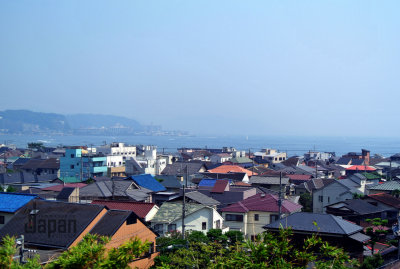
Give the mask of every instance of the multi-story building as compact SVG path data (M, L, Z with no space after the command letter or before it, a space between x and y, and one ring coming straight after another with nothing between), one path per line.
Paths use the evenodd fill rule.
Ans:
M96 150L98 154L102 154L106 156L122 156L123 160L124 160L136 157L136 146L126 145L123 143L117 142L115 142L108 145L101 146L96 148Z
M74 177L82 181L92 178L100 176L107 176L107 159L104 155L90 153L86 150L81 148L67 148L64 157L60 157L60 179Z

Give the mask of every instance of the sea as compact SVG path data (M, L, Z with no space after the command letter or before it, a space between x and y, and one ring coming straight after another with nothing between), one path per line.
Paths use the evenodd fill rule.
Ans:
M97 146L113 142L124 142L128 144L139 145L153 145L157 146L159 152L176 152L178 148L184 147L211 148L234 147L238 150L242 150L254 152L266 148L270 148L277 149L282 152L287 152L288 156L292 156L301 155L310 151L335 152L336 156L340 156L349 152L359 152L363 149L371 150L371 155L378 154L388 157L396 153L400 153L400 138L392 137L355 137L337 136L333 137L321 136L90 136L68 135L18 135L0 134L0 143L11 144L24 148L31 142L40 142L47 146Z

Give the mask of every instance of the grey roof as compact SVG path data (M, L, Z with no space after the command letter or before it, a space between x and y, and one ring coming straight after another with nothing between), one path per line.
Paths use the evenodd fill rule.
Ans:
M362 230L362 227L354 224L348 221L342 219L333 215L327 214L323 214L302 212L298 212L290 215L280 220L274 222L263 227L268 230L270 229L275 230L276 229L291 227L293 231L300 231L316 233L334 234L349 235L353 234Z
M265 176L267 177L259 176L252 176L249 181L250 184L262 184L275 185L279 185L280 183L280 178L278 177L271 177ZM287 177L282 177L282 179L281 181L283 185L287 185L289 182L289 178Z
M151 221L153 223L170 223L176 220L181 219L182 215L182 203L180 202L164 202L161 206L158 211L154 217ZM201 209L206 207L205 205L194 203L187 203L185 207L186 209L186 216L188 216L193 213Z
M352 159L351 165L364 165L364 159Z
M145 188L136 186L135 183L129 180L104 180L106 181L95 182L84 187L80 188L80 197L87 198L109 198L113 196L118 197L130 199L137 201L142 201L146 199L152 191Z
M363 243L368 241L369 239L370 241L370 237L366 235L359 232L356 233L349 236L349 237L356 241L361 242Z
M384 182L386 183L376 185L369 188L370 190L387 191L391 191L395 190L400 189L400 183L397 181L387 181L389 182Z
M68 200L69 197L75 189L74 187L64 187L57 196L56 199L59 200Z
M236 172L226 173L213 173L205 172L200 174L203 175L207 178L218 179L230 179L236 181L243 181L243 180L247 174L243 172L243 173ZM252 168L248 169L251 171Z
M103 236L112 236L129 217L134 218L136 218L136 222L137 221L137 217L134 213L130 211L116 210L109 210L101 219L92 229L90 232L91 234L95 234Z
M169 189L180 189L182 186L182 182L179 180L178 180L176 175L159 175L154 177L166 188Z
M175 162L175 163L167 165L164 169L161 174L166 175L175 175L186 174L186 169L188 169L188 174L191 175L198 173L201 169L201 168L205 167L203 163L195 162Z
M342 201L328 206L326 207L332 208L336 208L336 209L345 207L358 214L363 215L376 213L386 211L387 207L383 206L380 204L374 205L365 200L357 199L350 199L352 200L348 200Z
M219 205L220 203L220 202L200 192L197 191L187 192L186 195L187 197L199 203L204 205L209 206Z

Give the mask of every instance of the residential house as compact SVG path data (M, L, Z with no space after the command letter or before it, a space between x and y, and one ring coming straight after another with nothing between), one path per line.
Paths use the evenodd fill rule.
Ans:
M279 178L281 177L261 176L252 176L249 181L249 182L252 186L261 187L262 187L273 190L273 191L277 191L281 190L281 191L285 192L286 188L289 184L289 177L285 177Z
M136 183L140 187L148 189L154 192L166 191L166 188L151 175L149 174L143 174L141 175L137 175L127 178L127 180L131 180Z
M369 194L385 193L390 194L397 190L400 190L400 182L398 181L389 181L376 185L372 186L368 188Z
M222 173L245 173L250 177L254 175L256 175L258 174L250 170L237 165L222 165L217 167L216 168L210 169L206 172L211 173L217 173L221 174Z
M273 222L279 218L279 209L278 196L270 194L260 193L226 207L222 209L222 215L225 220L225 225L231 230L237 230L243 232L247 238L254 238L254 236L264 231L263 226L272 222ZM302 206L285 199L282 202L281 213L283 217L293 213L301 211Z
M163 175L167 175L182 176L186 175L190 176L207 171L205 165L201 162L174 162L176 163L168 164L165 168L161 173Z
M293 234L291 243L297 246L304 246L304 240L314 235L318 235L322 240L330 243L331 245L343 248L351 257L358 258L363 258L364 244L369 241L369 237L362 233L363 228L348 221L332 215L315 213L297 212L274 222L264 226L264 229L269 232L278 233L280 228L291 228Z
M224 229L222 216L219 214L215 208L196 203L185 203L185 217L184 222L186 231L200 231L207 233L211 229ZM152 220L151 225L158 234L163 235L169 232L178 231L182 232L182 202L166 202L161 205L159 210Z
M229 153L217 153L219 154L215 154L211 156L210 157L210 161L213 163L223 163L229 161L232 157L233 156Z
M349 186L343 183L339 180L332 179L330 180L323 180L320 187L312 190L313 212L316 213L324 213L325 207L331 204L335 203L349 199L353 199L354 193L363 194L357 188ZM311 183L310 181L304 184Z
M91 204L103 205L110 209L117 210L123 210L130 211L134 212L137 216L147 222L151 221L154 216L158 212L159 208L156 204L152 203L139 202L133 201L129 201L107 200L94 200Z
M205 177L203 178L216 179L225 179L229 180L233 182L249 182L249 177L247 173L243 172L237 172L219 173L215 173L205 172L200 174L203 176ZM193 184L194 183L193 180L192 180Z
M37 196L32 194L12 193L10 193L0 192L0 228L1 228L10 221L11 218L15 215L17 211L28 203L32 200L37 198Z
M289 183L293 184L298 185L302 183L304 183L312 179L313 176L312 175L294 174L289 174L285 177L289 178Z
M392 208L384 205L375 201L368 200L362 199L351 199L332 204L326 207L326 213L341 217L345 219L355 223L359 225L366 223L366 219L371 219L378 218L390 220L390 224L397 222L398 213L398 209Z
M151 248L144 256L130 264L131 267L138 266L143 266L140 268L148 268L153 264L153 260L156 255L154 246L156 235L154 232L144 225L140 218L130 211L124 211L108 210L104 205L97 205L70 203L40 200L33 200L20 209L15 215L0 231L0 239L6 235L14 236L18 237L23 234L24 238L25 248L38 251L42 263L46 263L70 248L77 245L87 233L110 236L111 240L106 246L106 248L117 247L129 240L136 237L144 241L146 240L152 243Z
M154 191L140 186L131 180L106 180L102 181L97 181L90 184L80 189L80 203L90 203L94 200L107 200L111 199L120 200L130 200L147 202L151 202L151 195Z

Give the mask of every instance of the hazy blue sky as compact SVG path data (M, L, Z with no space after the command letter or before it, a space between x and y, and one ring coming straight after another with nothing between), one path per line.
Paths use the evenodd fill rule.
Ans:
M136 119L145 124L159 124L168 129L175 128L200 133L240 134L335 135L396 135L400 130L399 120L400 84L400 1L232 1L173 1L169 0L151 1L71 1L33 1L1 0L0 5L0 109L29 109L42 112L73 113L96 113L122 115Z

